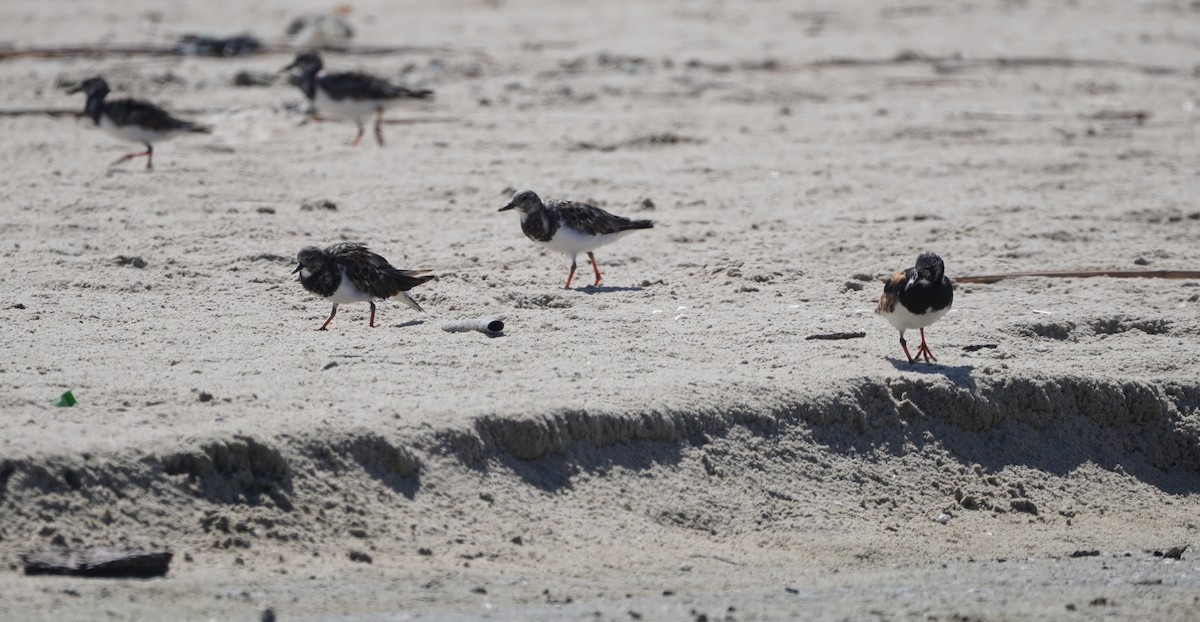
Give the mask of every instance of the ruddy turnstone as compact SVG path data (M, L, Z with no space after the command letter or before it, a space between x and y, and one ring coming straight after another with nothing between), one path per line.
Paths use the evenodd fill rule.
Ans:
M136 157L147 156L147 169L152 169L153 143L163 141L181 133L211 133L210 128L176 118L154 104L133 99L105 100L111 89L102 77L97 76L83 81L67 93L85 92L87 96L84 113L93 120L96 125L109 134L123 140L141 143L146 147L146 151L129 153L115 161L114 165Z
M904 271L896 272L886 283L876 311L891 323L900 333L900 343L910 364L923 356L926 362L936 361L925 340L924 328L929 326L946 314L953 302L953 287L950 279L945 276L943 260L934 252L925 252L918 256L915 266ZM921 340L916 359L909 352L904 335L907 329L920 329Z
M635 230L653 228L653 222L649 220L635 220L611 214L598 207L578 202L552 199L544 202L531 189L515 192L511 201L498 211L517 209L520 213L522 230L528 238L550 249L569 255L572 261L565 288L569 289L576 269L576 256L584 251L591 261L595 274L595 286L601 282L601 274L592 251L621 238Z
M364 119L375 114L374 132L379 145L383 145L381 126L384 111L406 99L426 99L434 93L430 90L414 90L392 84L381 78L358 72L344 72L319 75L324 66L321 57L314 52L306 52L297 55L292 63L281 71L288 71L297 67L300 71L295 82L316 110L319 115L352 120L357 124L358 133L350 145L355 146L359 143L364 133Z
M435 277L431 275L422 275L429 270L401 270L393 267L383 257L368 250L365 245L358 243L338 243L323 249L311 246L301 249L298 254L298 264L293 274L300 273L300 281L306 290L332 301L333 305L331 314L318 330L325 330L336 314L339 304L369 301L371 311L369 326L374 327L375 309L374 299L386 299L398 295L401 302L418 311L424 311L409 294L408 290Z

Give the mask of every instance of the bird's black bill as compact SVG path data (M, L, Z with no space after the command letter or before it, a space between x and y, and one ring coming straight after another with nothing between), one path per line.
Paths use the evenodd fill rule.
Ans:
M81 92L83 89L82 83L71 88L66 91L67 94L72 94Z
M280 70L279 73L280 73L286 72L296 67L298 63L296 62L298 61L293 61L292 63L285 67Z
M291 274L295 274L299 272L304 268L303 264L298 264L296 268L293 270Z
M498 211L505 211L511 209L515 208L514 207L513 203L510 202L510 203L500 208Z

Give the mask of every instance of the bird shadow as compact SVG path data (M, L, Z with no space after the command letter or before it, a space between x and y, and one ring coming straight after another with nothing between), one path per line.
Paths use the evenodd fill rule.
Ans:
M637 292L644 291L643 287L598 286L597 286L587 286L571 290L589 295L598 294L622 292Z
M424 320L411 320L392 326L395 328L403 328L422 325L427 322Z
M946 365L935 363L910 363L905 360L889 357L888 360L897 371L909 372L930 375L940 375L945 377L957 386L973 390L977 387L972 375L973 365Z

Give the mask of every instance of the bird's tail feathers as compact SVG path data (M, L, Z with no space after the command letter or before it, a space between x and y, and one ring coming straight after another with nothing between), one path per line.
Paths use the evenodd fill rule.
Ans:
M400 301L410 307L419 312L425 313L423 308L414 300L408 292L401 292L399 297Z
M407 97L421 99L428 99L433 97L435 91L427 89L412 89L405 87L398 87L398 91L402 96Z

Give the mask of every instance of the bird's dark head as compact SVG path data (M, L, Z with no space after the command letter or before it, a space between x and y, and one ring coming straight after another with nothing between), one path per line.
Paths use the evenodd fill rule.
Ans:
M327 261L327 256L322 250L314 246L303 247L299 252L297 258L298 264L293 273L301 272L301 277L305 277L322 269Z
M70 94L83 92L89 96L106 94L110 92L109 84L100 76L96 76L82 81L67 91Z
M544 207L543 202L537 194L530 190L522 190L515 193L509 203L497 211L505 211L511 209L517 209L523 213L530 213L535 211Z
M321 70L323 66L323 62L320 56L315 52L302 52L296 56L292 63L282 69L281 73L298 67L302 73L316 72Z
M918 279L927 282L937 282L944 276L944 264L940 256L935 253L927 251L923 253L917 258L915 266L918 275Z

